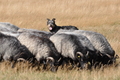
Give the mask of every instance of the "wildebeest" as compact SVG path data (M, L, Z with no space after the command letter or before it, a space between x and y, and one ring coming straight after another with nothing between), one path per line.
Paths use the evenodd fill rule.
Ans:
M79 63L79 65L82 69L85 68L86 63L87 65L88 59L88 52L86 48L85 46L84 48L82 41L80 41L78 37L74 35L70 34L66 34L62 33L63 34L60 33L59 33L52 35L50 38L50 39L55 45L55 46L59 53L61 53L61 54L63 57L63 59L70 59L71 62L74 66L74 63L72 62Z
M59 30L61 29L66 30L78 30L78 28L74 26L57 26L55 23L55 18L51 19L53 20L47 19L48 21L47 20L47 25L49 29L49 31L54 33L55 31L55 33Z
M100 55L98 59L98 63L99 62L103 64L110 64L114 62L115 60L115 52L105 37L105 36L102 35L102 34L95 32L91 31L79 30L75 30L70 32L73 33L80 35L83 35L87 37L90 41L96 50L97 50ZM62 32L69 32L66 30L64 31L62 30L57 33Z
M53 43L47 38L38 36L33 33L25 32L21 34L20 34L18 38L19 41L28 48L31 52L32 54L33 52L33 54L37 60L38 61L41 63L45 63L45 64L49 62L50 62L51 68L52 71L56 71L59 65L60 59L61 61L61 56L56 49Z
M6 22L0 22L0 31L15 32L19 29L20 28L10 23Z
M29 60L34 58L34 57L26 47L20 43L18 39L12 36L8 36L1 33L0 34L0 61L4 60L3 61L9 60L7 61L13 61L14 63L13 62L12 67L14 67L14 65L18 60L23 59L21 60L25 59L23 60Z

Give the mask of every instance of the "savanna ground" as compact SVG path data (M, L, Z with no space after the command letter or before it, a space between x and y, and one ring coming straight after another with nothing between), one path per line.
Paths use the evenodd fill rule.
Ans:
M62 25L72 25L76 26L80 29L94 31L98 32L102 34L106 37L113 48L115 50L116 54L120 55L120 6L120 0L0 0L0 22L9 22L21 28L28 28L41 30L48 31L48 29L46 25L46 18L56 18L56 24L61 26ZM58 69L57 73L53 73L49 71L37 71L27 66L27 62L26 64L17 64L15 68L11 69L8 64L4 63L0 63L0 80L120 80L120 66L116 67L112 66L102 69L94 70L91 71L87 70L77 71L77 69L69 70L67 72L66 68L65 70ZM118 58L117 62L118 64L120 60Z

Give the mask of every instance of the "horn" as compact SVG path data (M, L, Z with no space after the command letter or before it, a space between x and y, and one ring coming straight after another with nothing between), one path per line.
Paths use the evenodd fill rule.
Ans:
M22 58L18 58L20 59L17 59L17 61L26 61L26 60Z
M75 53L83 57L83 54L80 52Z
M89 54L89 51L87 51L86 56L90 55Z
M109 54L105 54L107 57L112 58Z
M60 57L58 61L58 62L63 58Z
M53 62L54 62L54 59L52 57L48 57L46 58L48 63L49 59L50 60Z

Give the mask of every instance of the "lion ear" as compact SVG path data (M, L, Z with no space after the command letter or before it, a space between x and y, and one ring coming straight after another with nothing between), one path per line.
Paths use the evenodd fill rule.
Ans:
M54 18L51 20L55 21L57 19Z

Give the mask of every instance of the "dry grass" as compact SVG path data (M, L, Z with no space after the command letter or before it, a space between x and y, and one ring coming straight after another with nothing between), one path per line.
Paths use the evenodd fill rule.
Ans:
M10 68L10 64L7 63L9 62L4 62L0 64L0 79L3 80L119 80L120 78L120 72L117 70L120 70L120 67L116 67L112 66L104 68L103 67L99 69L94 70L96 69L91 70L93 71L87 70L83 70L79 71L76 69L70 70L64 69L63 71L60 67L56 73L53 73L49 71L44 71L42 70L38 71L38 70L36 71L37 68L31 68L29 64L27 63L17 63L16 67L14 69Z
M42 29L46 30L46 18L52 18L54 17L58 20L56 21L58 25L74 25L79 27L80 28L86 27L89 26L97 26L113 24L118 24L120 21L120 1L118 0L81 0L75 0L77 1L72 0L66 1L68 0L43 0L45 1L39 0L36 1L32 0L4 0L0 1L0 14L1 21L6 22L10 22L17 25L17 26L27 28L31 28Z
M0 22L9 22L16 25L21 28L30 28L48 31L46 25L46 18L56 18L56 21L57 25L72 25L76 26L80 29L95 31L100 33L104 35L108 40L113 48L116 52L116 54L120 55L120 33L120 4L120 0L68 0L70 1L64 0L1 0L0 3ZM68 71L59 69L57 73L52 73L49 71L36 71L33 69L27 67L29 66L18 64L18 68L12 69L7 65L4 63L0 63L0 79L3 80L120 80L120 67L118 66L117 68L113 67L108 67L103 70L102 69L98 70L88 71L85 70L81 71L74 70Z

